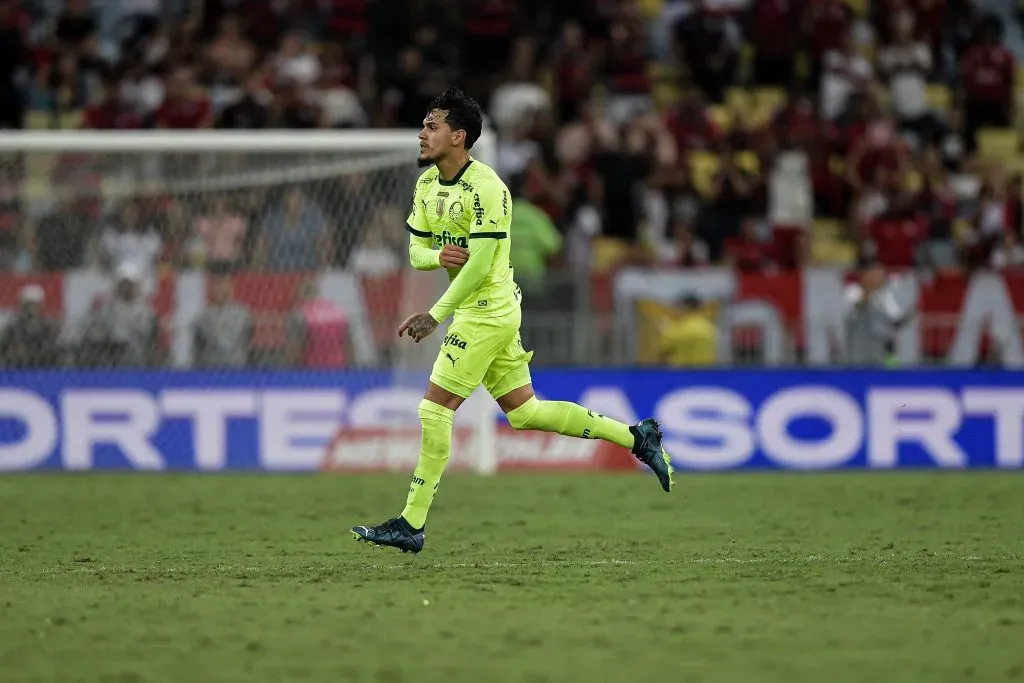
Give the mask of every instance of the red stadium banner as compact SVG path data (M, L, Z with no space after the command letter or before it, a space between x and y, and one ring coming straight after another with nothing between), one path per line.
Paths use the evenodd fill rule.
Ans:
M654 300L672 304L687 293L730 306L757 303L784 327L785 337L812 362L821 363L838 330L842 290L850 276L830 270L752 274L718 268L687 271L629 270L593 278L593 310L607 323L630 314L636 301ZM944 357L961 353L975 343L985 350L995 329L1003 345L1020 343L1020 318L1024 313L1024 273L940 275L927 279L909 275L897 277L901 294L918 313L904 332L904 343L921 357ZM321 273L247 273L233 276L235 298L254 312L257 348L278 348L283 344L287 312L294 308L301 282L315 277L325 296L333 296L353 318L353 323L369 345L394 344L394 326L404 315L402 296L395 293L412 288L412 275L402 272L380 277L361 277L339 272ZM109 297L113 285L108 277L96 271L78 271L66 274L0 274L0 313L8 314L17 308L19 293L27 284L38 284L45 290L45 312L70 324ZM176 349L177 365L189 364L184 331L205 306L205 293L212 277L199 273L172 274L168 271L148 280L143 291L163 322L167 343ZM762 335L764 324L751 324L743 331L745 341ZM1008 325L1014 328L1013 334L1006 334Z

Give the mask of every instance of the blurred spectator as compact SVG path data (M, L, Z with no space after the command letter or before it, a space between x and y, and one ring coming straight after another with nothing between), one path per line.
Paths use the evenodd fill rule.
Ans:
M334 304L318 295L316 280L311 278L304 281L298 290L294 310L289 316L287 326L287 341L285 355L285 366L295 368L344 368L348 362L349 327L348 316Z
M872 100L865 100L863 105L868 115L864 120L851 126L848 154L846 164L847 180L855 194L859 194L868 183L875 182L876 188L886 193L890 182L895 183L898 179L897 173L902 170L907 160L905 147L898 136L895 125L891 118L883 114L879 106ZM879 182L881 176L883 181Z
M873 73L871 65L857 50L851 31L846 31L841 36L837 47L826 52L823 57L820 87L820 113L826 120L835 120L846 112L852 94L867 92Z
M347 267L353 273L375 277L383 276L401 269L404 264L400 259L393 240L389 240L390 235L401 222L402 218L393 207L382 207L375 212L372 221L362 232L359 242L348 256ZM404 235L400 243L404 248Z
M308 44L300 33L295 30L284 35L281 41L280 49L271 61L276 83L280 85L290 84L297 87L300 91L310 86L320 78L321 66L317 57L310 49Z
M1002 241L1002 234L1011 228L1009 212L1011 208L1005 172L1001 165L996 164L990 168L979 192L977 210L970 222L970 229L964 240L968 265L972 267L982 267L990 262L991 253Z
M233 299L233 283L230 276L215 277L210 285L208 305L195 321L193 343L194 366L201 368L242 368L248 366L253 335L253 320L249 311Z
M209 203L208 211L199 217L196 222L195 233L202 241L204 249L204 259L208 271L215 273L230 273L240 264L242 257L242 250L248 226L244 217L230 207L227 197L223 194L216 194Z
M25 104L23 90L27 84L28 75L27 71L29 51L24 38L23 30L19 23L16 0L0 0L0 129L21 129L24 125L24 116Z
M147 127L151 124L154 114L164 101L165 95L165 85L163 79L151 68L144 63L135 63L126 66L124 74L120 81L120 104L138 116Z
M953 223L957 214L956 198L949 182L947 174L936 151L931 150L925 154L922 169L922 187L913 200L916 211L927 227L927 237L921 245L917 260L922 265L934 270L946 270L954 268L957 263L957 247L953 233Z
M533 82L535 67L532 44L528 41L518 41L506 80L496 87L492 96L489 109L491 121L500 135L516 129L523 130L528 129L537 113L549 109L551 104L547 91L538 84Z
M15 169L10 165L0 165L0 269L8 270L17 268L21 265L28 269L32 263L18 263L22 260L20 250L28 231L23 228L22 202L15 176Z
M664 252L662 262L668 262L683 268L695 268L710 265L710 254L707 244L695 235L689 223L679 221L674 223L674 240Z
M100 78L90 65L71 51L60 54L55 65L47 69L39 69L36 96L37 105L51 112L68 112L82 109L93 101L93 94L97 91Z
M968 150L968 146L964 124L964 117L960 107L953 107L947 112L945 130L939 146L944 167L951 172L961 172Z
M607 89L606 116L613 125L624 124L634 117L648 113L653 107L650 90L650 82L647 74L648 46L643 23L637 22L616 21L610 28L610 40L601 66Z
M83 114L82 128L105 130L115 130L138 129L142 127L142 118L126 104L122 98L122 89L119 80L112 75L108 75L104 80L101 98L97 102L86 108Z
M720 168L713 178L711 184L710 197L706 212L705 235L712 253L716 257L722 253L722 247L726 240L739 235L741 222L744 216L752 213L756 178L738 164L733 150L726 148L719 155Z
M801 21L804 34L810 36L810 79L813 84L822 81L826 57L829 52L840 50L844 40L848 40L852 17L851 7L842 0L818 0L804 4L805 9Z
M409 128L421 128L427 107L439 91L436 87L440 84L435 77L428 77L428 73L424 65L422 52L417 48L411 47L401 51L397 73L386 90L384 95L385 121L390 125Z
M754 82L760 85L769 85L787 87L794 83L796 58L800 45L798 7L797 0L755 0L751 24L752 40L755 52L753 71Z
M566 123L581 117L583 107L589 96L593 76L594 60L586 42L587 38L581 25L577 21L571 20L564 24L560 39L555 49L552 59L552 66L554 73L554 88L559 122ZM492 116L496 113L492 105Z
M704 1L696 4L694 11L675 25L675 49L684 64L695 86L700 89L709 101L722 102L725 87L734 81L735 72L738 65L738 52L735 37L735 28L730 16L729 3Z
M879 73L889 82L892 105L900 127L903 131L912 133L923 146L934 144L939 136L939 124L929 109L927 99L927 78L931 71L932 60L931 51L926 43L915 40L913 15L908 11L901 11L893 19L893 43L881 50L878 56Z
M542 151L538 143L530 137L531 121L527 119L512 125L498 141L495 169L502 178L510 179L526 173L528 168L540 157Z
M507 63L512 45L516 15L516 9L512 0L461 0L459 4L459 13L462 19L462 34L460 54L460 66L473 83L469 89L470 94L476 94L479 81L485 88L490 74L499 74Z
M55 206L40 219L35 230L36 236L35 267L44 272L64 271L77 268L83 265L86 248L95 233L94 222L83 208L84 198L69 196L70 190L59 191Z
M182 202L173 201L167 206L162 219L162 242L161 261L175 268L193 268L203 264L205 256L205 246L202 241L201 235L195 230L191 219Z
M867 223L868 253L883 268L910 268L916 266L916 256L919 246L927 238L927 225L921 218L915 215L913 205L910 197L903 193L897 195L886 210Z
M209 80L215 84L234 86L244 83L255 63L256 53L253 46L242 34L239 18L234 15L226 15L221 19L219 31L206 51L206 67L210 76Z
M354 71L354 65L350 63L341 46L329 46L322 58L323 66L317 87L310 95L321 114L321 128L341 128L364 127L368 125L369 118L360 101L355 87L358 79Z
M209 98L196 83L192 69L183 63L172 68L168 78L165 99L153 116L156 128L181 129L211 128L213 122L213 112Z
M680 155L685 156L687 152L711 148L722 139L722 132L708 115L704 100L698 91L684 92L681 100L669 106L664 113L664 125L673 137Z
M160 16L165 4L164 0L119 0L121 17L120 21L129 27L129 32L134 35L152 35L159 25Z
M132 262L125 262L115 271L115 286L113 296L105 301L99 301L83 323L82 339L79 348L78 364L90 367L153 367L161 364L161 353L158 336L159 329L157 317L141 294L142 274Z
M273 99L273 95L266 86L263 74L257 72L248 76L238 99L224 108L221 112L217 122L217 127L223 129L261 129L266 127L270 117L269 106Z
M302 88L296 83L289 81L277 88L277 95L271 106L268 127L273 128L298 129L313 129L320 126L322 118L318 103L309 95L309 91Z
M276 271L291 271L314 270L328 264L332 256L331 235L322 212L316 204L305 197L299 188L294 187L287 189L279 205L273 209L263 221L257 249L257 264Z
M864 257L858 264L859 277L857 282L849 283L844 292L847 364L858 366L882 366L887 362L896 332L913 314L913 309L905 309L897 300L892 288L888 286L886 269L879 261Z
M6 368L29 369L54 368L60 364L57 325L43 314L45 292L39 284L30 284L23 287L19 294L19 309L17 314L7 322L0 334L0 365Z
M511 244L511 261L515 274L516 281L526 295L542 295L545 289L549 260L561 250L563 240L559 231L546 213L531 202L530 197L524 193L525 178L520 176L511 182L512 206L512 217L511 232L515 236Z
M960 74L963 81L965 100L965 131L968 150L973 151L976 147L976 134L979 129L987 126L1002 127L1008 126L1012 120L1014 108L1013 89L1016 71L1016 61L1012 53L1001 43L1002 29L1001 21L995 16L988 16L979 25L976 43L967 50L960 62Z
M89 0L66 0L64 10L58 17L55 31L55 35L61 45L74 51L82 47L88 38L94 35L97 29L96 19L91 9Z
M646 134L640 126L625 124L616 133L595 156L594 163L600 182L601 209L603 216L603 235L631 242L635 240L641 213L639 187L649 172L651 159L645 154Z
M150 217L142 215L139 208L138 201L133 199L124 202L119 213L110 219L101 233L97 247L97 261L100 266L114 272L127 264L144 278L155 273L155 266L162 249L161 239Z
M682 301L680 318L666 322L659 343L659 358L667 365L674 368L695 367L707 367L715 365L717 361L717 327L701 309L700 300L693 296L687 296Z
M1024 246L1018 233L1012 230L1005 230L1002 234L1002 241L993 251L990 260L990 266L996 270L1019 269L1024 268Z
M733 267L746 272L761 272L772 266L771 252L767 243L758 233L759 226L755 218L744 218L741 223L741 230L738 236L727 239L725 243L725 261Z

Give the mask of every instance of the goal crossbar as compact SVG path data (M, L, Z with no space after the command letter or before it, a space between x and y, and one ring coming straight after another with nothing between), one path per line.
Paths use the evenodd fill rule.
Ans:
M408 129L388 130L361 130L313 131L227 131L213 130L181 131L173 130L117 131L34 131L0 132L0 152L108 152L129 153L191 151L196 152L327 152L331 151L368 152L409 149L411 155L416 153L417 131ZM496 151L496 141L492 132L485 130L471 152L484 163L493 164Z

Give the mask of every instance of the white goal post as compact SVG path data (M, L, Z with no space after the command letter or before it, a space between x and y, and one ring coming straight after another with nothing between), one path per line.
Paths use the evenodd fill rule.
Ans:
M396 385L418 377L406 387L421 391L436 344L394 344L382 349L380 341L388 322L367 313L360 281L353 277L349 264L379 223L390 216L402 234L418 171L416 130L248 131L0 131L0 171L19 186L24 224L34 230L46 216L63 210L65 199L87 199L97 206L89 238L81 240L90 256L69 255L76 280L64 290L65 333L74 335L74 314L87 311L97 289L110 283L94 259L106 247L100 234L106 221L126 204L135 204L135 221L156 223L157 198L180 220L193 225L223 196L247 212L249 234L258 231L261 202L284 202L280 197L295 186L335 224L332 246L335 262L317 267L321 294L350 314L350 356L355 373L365 370L366 377L392 376ZM161 318L170 344L168 365L185 370L194 366L193 324L204 307L209 247L184 245L198 254L174 268L172 305ZM497 471L496 407L483 389L478 389L458 417L459 440L467 444L461 465L486 475ZM389 309L406 316L441 293L448 282L443 274L408 272L396 290L371 293ZM382 417L377 431L392 429L404 439L416 432L415 403L408 397L396 410L401 418ZM259 313L267 339L283 334L287 305L274 301L274 312ZM483 163L494 164L497 154L496 135L486 128L471 153ZM249 369L281 368L271 339L250 364ZM391 468L407 468L417 454L383 455ZM402 271L411 271L404 249L397 253ZM163 235L164 249L171 239Z

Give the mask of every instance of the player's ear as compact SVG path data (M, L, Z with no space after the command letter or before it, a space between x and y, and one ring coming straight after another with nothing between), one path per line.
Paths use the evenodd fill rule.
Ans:
M454 146L465 142L466 136L466 131L462 129L454 131L452 139L452 145Z

